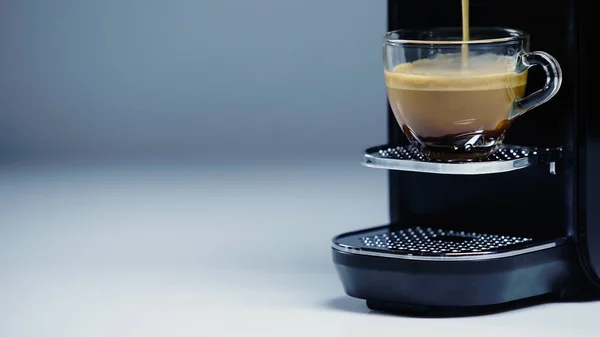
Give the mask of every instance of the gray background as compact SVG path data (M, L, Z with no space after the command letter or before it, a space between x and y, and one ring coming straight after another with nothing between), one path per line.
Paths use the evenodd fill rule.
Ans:
M0 3L0 157L2 161L31 160L126 159L228 161L344 161L351 165L364 147L384 142L386 100L382 74L381 37L386 27L386 1L310 0L303 1L143 0L5 0Z
M358 163L363 148L382 143L386 137L386 102L380 42L386 26L386 2L361 0L252 1L196 0L0 0L0 291L0 337L189 336L240 336L262 330L265 336L290 336L351 335L369 322L339 315L356 309L367 312L363 302L344 295L331 261L330 238L340 233L388 222L387 171L364 168ZM286 328L284 332L275 328L274 321ZM341 320L356 324L335 324Z

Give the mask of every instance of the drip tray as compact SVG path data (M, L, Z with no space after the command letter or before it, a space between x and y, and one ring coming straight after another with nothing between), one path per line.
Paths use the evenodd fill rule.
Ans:
M564 242L564 237L552 241L537 240L527 237L497 235L423 227L413 227L396 230L391 230L389 226L385 226L339 235L333 239L332 247L337 250L352 254L419 260L439 260L443 261L458 260L475 260L499 258L513 256L554 247Z

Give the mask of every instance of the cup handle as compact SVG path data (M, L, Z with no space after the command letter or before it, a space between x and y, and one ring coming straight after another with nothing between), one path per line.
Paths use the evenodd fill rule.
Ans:
M557 60L549 54L540 51L522 53L520 57L523 67L522 72L534 66L541 66L546 73L546 81L543 88L521 99L517 99L514 104L509 119L510 120L520 116L526 112L550 100L560 89L562 82L562 73L561 68Z

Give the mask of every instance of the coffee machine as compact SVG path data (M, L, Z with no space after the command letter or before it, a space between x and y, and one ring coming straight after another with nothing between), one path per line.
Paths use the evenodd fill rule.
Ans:
M544 50L556 57L562 66L563 83L559 93L549 102L526 114L510 127L503 146L492 156L480 161L465 163L441 163L428 160L410 146L388 106L388 144L367 148L362 157L365 166L389 170L389 224L338 235L332 241L333 260L345 292L350 296L366 300L366 305L373 310L445 315L517 307L523 303L595 299L600 291L600 141L600 116L589 109L588 83L591 34L590 2L567 0L552 2L512 0L504 1L470 0L471 26L494 26L515 28L531 33L531 50ZM461 1L432 0L428 1L388 0L388 30L411 28L461 27ZM528 93L544 85L545 76L541 70L533 68L529 75Z

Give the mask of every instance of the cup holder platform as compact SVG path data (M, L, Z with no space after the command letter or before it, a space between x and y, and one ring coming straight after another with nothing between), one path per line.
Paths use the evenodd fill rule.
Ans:
M564 238L549 241L525 237L479 233L417 226L394 230L389 227L382 227L339 235L333 239L332 248L350 254L365 255L413 260L444 261L495 259L518 255L535 251L551 248L564 243Z
M497 151L487 158L465 162L444 162L431 160L425 157L414 147L410 145L400 146L385 145L368 148L364 153L362 159L362 164L366 166L383 169L442 174L474 175L479 174L487 174L507 172L547 163L551 174L556 174L556 162L562 158L562 148L540 148L503 144Z

